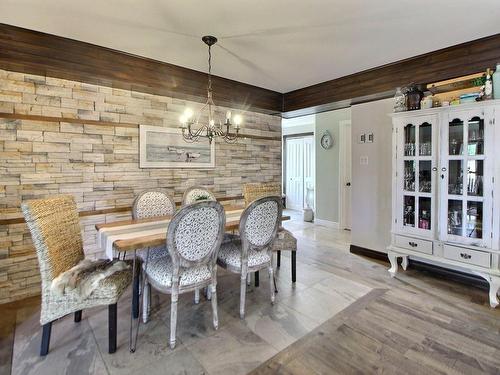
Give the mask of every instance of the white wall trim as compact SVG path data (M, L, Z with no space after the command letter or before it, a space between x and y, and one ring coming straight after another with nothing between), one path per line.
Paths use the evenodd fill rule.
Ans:
M335 229L339 229L340 227L339 223L337 222L315 218L314 221L317 224L327 227Z
M352 133L351 121L352 120L343 120L339 122L339 187L338 191L339 213L339 227L345 228L345 215L346 205L344 193L344 185L346 177L346 151L345 147L346 133L346 126L349 126ZM351 135L351 156L352 154L352 134ZM352 182L352 175L351 180ZM352 214L351 219L352 221Z

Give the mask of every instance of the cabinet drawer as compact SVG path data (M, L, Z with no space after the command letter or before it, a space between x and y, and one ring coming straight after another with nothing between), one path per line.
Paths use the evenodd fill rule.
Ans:
M490 268L491 264L491 253L476 250L448 245L445 244L443 254L444 258L457 261L464 263L476 265L482 267Z
M395 238L395 245L399 247L404 248L415 251L431 255L433 252L433 242L431 241L396 235Z

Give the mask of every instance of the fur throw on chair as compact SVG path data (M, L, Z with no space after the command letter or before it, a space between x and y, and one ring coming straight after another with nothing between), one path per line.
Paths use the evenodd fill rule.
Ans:
M55 295L61 297L66 293L76 290L76 293L79 299L87 299L98 286L101 281L115 273L129 268L129 265L123 261L94 260L84 259L75 266L54 278L51 284L51 289Z

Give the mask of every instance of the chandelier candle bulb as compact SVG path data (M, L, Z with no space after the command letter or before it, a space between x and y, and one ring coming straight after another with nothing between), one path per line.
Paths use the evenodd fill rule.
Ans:
M188 108L187 107L184 113L184 115L188 120L192 117L194 113L192 109Z
M235 128L239 129L242 122L242 116L240 115L235 115L234 120Z

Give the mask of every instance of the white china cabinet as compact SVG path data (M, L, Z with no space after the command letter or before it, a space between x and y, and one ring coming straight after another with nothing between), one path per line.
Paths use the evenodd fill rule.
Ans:
M406 271L409 257L455 270L479 275L488 281L490 286L490 305L495 308L499 303L497 295L500 288L500 249L499 245L500 213L500 100L390 114L393 120L393 216L391 244L388 248L388 256L391 263L390 274L394 277L398 268L397 258L402 258L402 266Z

